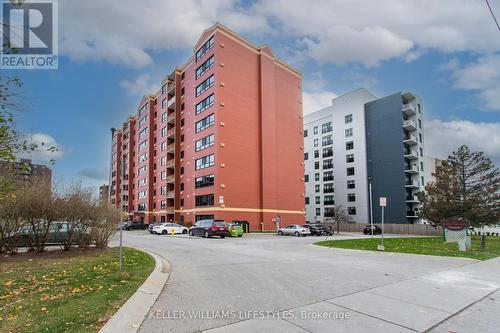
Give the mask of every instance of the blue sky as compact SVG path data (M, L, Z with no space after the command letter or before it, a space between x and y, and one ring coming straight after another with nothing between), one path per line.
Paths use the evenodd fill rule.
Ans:
M119 125L136 108L141 96L158 88L160 80L177 65L182 65L191 54L193 44L205 28L218 21L258 44L270 44L276 55L300 70L304 76L304 113L327 106L332 97L360 87L365 87L380 97L401 90L413 90L425 100L427 153L442 158L462 143L486 152L498 165L500 161L500 35L484 2L471 0L416 1L368 0L307 2L295 0L276 0L248 2L228 0L196 1L84 1L66 0L59 4L59 37L60 57L59 70L9 71L4 74L20 76L24 83L22 90L24 111L18 115L17 126L39 140L55 143L60 147L53 170L56 182L65 183L81 179L87 185L95 186L106 182L109 164L110 128ZM32 157L41 163L48 159L47 154L35 153ZM500 1L492 0L493 9L500 18Z

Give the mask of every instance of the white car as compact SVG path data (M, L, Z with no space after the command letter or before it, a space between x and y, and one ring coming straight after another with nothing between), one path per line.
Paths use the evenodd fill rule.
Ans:
M309 229L301 226L299 225L289 225L289 226L282 228L278 229L278 235L287 235L302 236L311 235L311 233Z
M175 234L187 234L189 229L188 228L178 224L174 223L162 223L153 227L152 232L154 234L161 234L168 235L172 234L172 230Z

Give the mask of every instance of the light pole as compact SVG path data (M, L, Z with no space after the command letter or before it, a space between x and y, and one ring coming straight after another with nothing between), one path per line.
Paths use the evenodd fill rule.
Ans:
M373 216L373 205L372 194L372 190L371 177L368 178L369 184L369 191L370 209L370 217L371 231L371 235L373 239L374 233Z
M119 190L120 196L120 222L119 253L119 270L121 273L122 269L122 264L123 250L122 246L123 240L122 236L123 232L123 195L121 189L123 188L123 184L122 183L124 178L125 166L125 160L122 158L121 168L119 178L120 176L120 192Z

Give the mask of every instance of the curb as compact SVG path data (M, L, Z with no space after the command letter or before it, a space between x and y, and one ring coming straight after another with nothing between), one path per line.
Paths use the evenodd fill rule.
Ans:
M168 262L156 254L150 252L143 249L139 249L151 255L155 260L156 265L153 271L138 289L118 310L106 323L99 331L99 333L113 333L117 332L124 333L134 333L138 332L139 328L157 299L163 288L167 282L170 274L170 266Z

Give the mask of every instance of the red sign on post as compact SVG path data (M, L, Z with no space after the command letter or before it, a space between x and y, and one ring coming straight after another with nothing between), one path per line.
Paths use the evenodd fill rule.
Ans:
M462 218L456 217L452 217L445 220L441 223L446 229L451 230L457 231L465 229L468 225L468 221Z
M380 197L380 206L382 207L386 207L387 205L387 198L385 197Z

